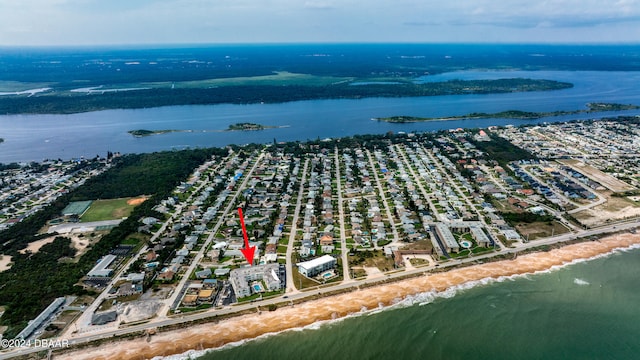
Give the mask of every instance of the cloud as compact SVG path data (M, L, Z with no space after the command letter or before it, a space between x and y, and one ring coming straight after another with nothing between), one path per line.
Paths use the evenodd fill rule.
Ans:
M640 34L640 0L458 0L452 1L428 0L289 0L9 0L0 0L0 45L106 44L222 42L295 42L316 41L320 42L395 41L427 42L466 41L540 41L544 42L571 41L586 41L593 38L596 28L599 41L638 41Z
M442 23L438 22L417 21L416 21L409 21L401 23L406 26L422 27L425 26L435 26L442 25Z
M557 0L541 1L513 0L496 5L494 1L488 0L475 0L472 5L470 1L464 0L458 3L459 17L450 20L450 24L458 26L465 25L481 25L503 27L524 28L548 27L553 28L586 27L608 24L632 22L637 21L640 17L640 0Z

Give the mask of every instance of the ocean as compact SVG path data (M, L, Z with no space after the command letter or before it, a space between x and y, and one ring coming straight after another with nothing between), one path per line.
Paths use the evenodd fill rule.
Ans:
M212 350L198 358L202 360L237 359L491 359L635 359L640 351L640 309L640 249L612 253L537 274L505 278L500 281L483 281L435 296L431 293L420 295L390 308L269 336Z

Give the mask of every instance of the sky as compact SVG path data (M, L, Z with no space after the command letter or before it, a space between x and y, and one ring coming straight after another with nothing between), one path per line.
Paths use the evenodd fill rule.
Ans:
M100 45L231 43L309 43L379 42L466 43L640 43L640 0L0 0L0 46Z

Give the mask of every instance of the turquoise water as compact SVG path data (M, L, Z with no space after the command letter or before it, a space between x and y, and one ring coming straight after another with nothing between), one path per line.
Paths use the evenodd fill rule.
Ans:
M428 304L408 306L346 319L307 330L287 332L244 343L240 346L211 351L200 359L430 359L638 359L640 355L640 250L633 250L543 273L464 290L449 298L440 298Z

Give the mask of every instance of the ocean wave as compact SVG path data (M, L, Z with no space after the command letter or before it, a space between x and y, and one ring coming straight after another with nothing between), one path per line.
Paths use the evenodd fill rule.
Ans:
M589 285L591 284L587 281L582 279L576 278L574 280L574 284L584 286Z

